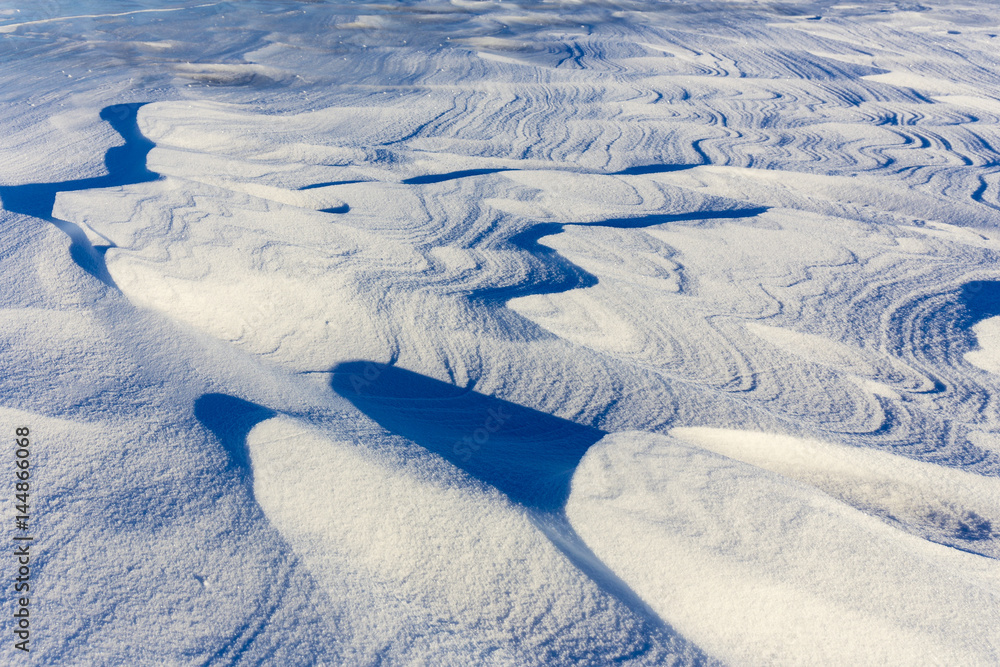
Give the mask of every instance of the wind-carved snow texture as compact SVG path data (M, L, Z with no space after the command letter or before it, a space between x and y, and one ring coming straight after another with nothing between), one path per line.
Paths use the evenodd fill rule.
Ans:
M45 664L638 664L997 664L1000 617L1000 117L1000 17L992 4L461 2L444 3L46 3L0 10L7 140L0 149L3 277L1 411L5 425L29 425L39 442L36 659Z

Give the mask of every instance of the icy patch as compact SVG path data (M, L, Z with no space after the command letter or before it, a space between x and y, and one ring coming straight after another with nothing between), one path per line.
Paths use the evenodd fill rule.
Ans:
M211 63L183 63L175 66L176 71L181 78L205 84L234 86L260 83L269 84L294 78L295 74L275 68L257 65L249 63L229 64Z

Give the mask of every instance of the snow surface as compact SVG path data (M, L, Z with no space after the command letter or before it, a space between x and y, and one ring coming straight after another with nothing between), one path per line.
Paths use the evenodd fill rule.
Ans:
M1000 662L1000 64L1000 11L989 1L926 2L545 0L360 2L121 0L0 1L3 98L0 152L0 425L32 428L32 663L59 665L403 665L936 664L991 665ZM8 475L0 510L13 538L14 480ZM6 626L0 664L27 664Z

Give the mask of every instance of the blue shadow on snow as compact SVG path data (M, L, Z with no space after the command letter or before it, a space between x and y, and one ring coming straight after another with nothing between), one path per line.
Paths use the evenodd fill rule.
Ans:
M561 510L568 499L572 475L587 449L604 436L605 432L467 389L460 388L401 368L362 361L341 363L332 369L331 388L386 429L436 453L473 477L501 491L514 501L528 508L552 512Z
M101 176L57 182L27 184L11 186L0 186L0 197L6 210L45 219L50 219L56 193L99 188L114 187L157 180L158 175L146 168L146 157L155 144L142 135L137 126L137 113L144 103L111 105L101 110L100 117L111 125L113 129L121 135L125 144L107 149L104 160L108 174Z
M382 427L437 454L481 482L496 489L526 509L533 523L568 560L605 592L619 600L643 622L651 636L661 634L683 640L634 591L599 559L578 535L565 514L572 476L587 450L604 436L605 432L396 367L364 361L340 363L332 369L331 388ZM695 647L697 658L705 658Z
M194 407L195 416L217 439L227 454L230 468L234 470L243 481L252 480L252 467L246 439L250 431L259 423L276 415L276 412L257 404L224 394L211 393L203 395L196 400Z
M959 301L963 309L962 321L957 324L964 329L969 328L978 322L992 317L1000 316L1000 281L973 281L962 286L959 297Z
M142 135L137 124L137 113L144 103L110 105L101 110L100 118L109 123L124 141L123 145L110 148L105 153L104 163L108 173L101 176L55 182L0 186L0 199L5 210L42 219L52 223L69 235L72 240L70 251L72 259L87 272L108 284L113 284L103 263L103 255L108 246L93 247L78 226L73 223L53 218L52 211L57 193L122 186L156 180L160 176L146 167L146 157L155 144Z
M768 207L697 211L681 213L660 213L628 218L609 219L586 223L539 223L515 235L508 240L511 245L530 254L538 263L531 270L531 278L518 284L494 288L482 288L469 298L490 304L504 304L508 301L520 297L538 294L553 294L596 286L598 278L564 257L557 251L538 242L544 237L560 233L565 226L604 227L620 229L637 229L677 222L723 220L755 217L767 211Z

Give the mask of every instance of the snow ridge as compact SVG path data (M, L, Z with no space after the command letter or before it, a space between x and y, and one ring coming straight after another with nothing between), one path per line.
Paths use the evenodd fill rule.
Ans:
M1 307L0 415L44 438L40 583L39 660L46 664L995 664L998 659L1000 421L995 330L1000 311L1000 177L994 7L984 2L917 7L899 3L455 2L90 4L0 14L0 33L10 50L3 116L10 140L0 151L0 260L10 285Z

